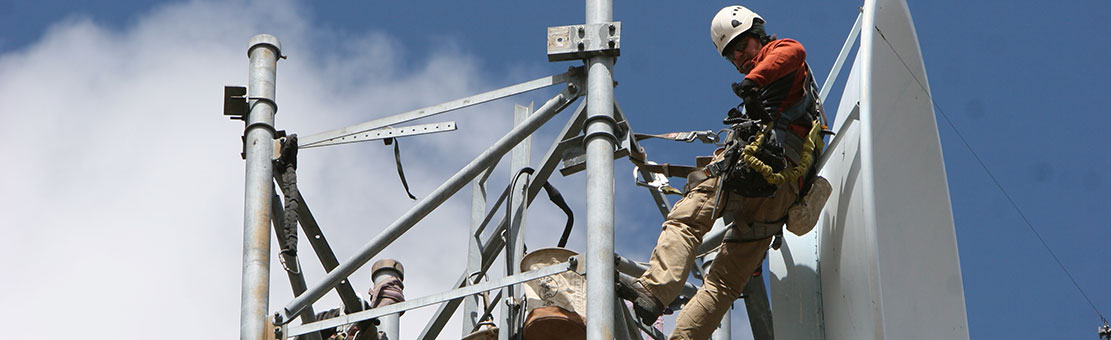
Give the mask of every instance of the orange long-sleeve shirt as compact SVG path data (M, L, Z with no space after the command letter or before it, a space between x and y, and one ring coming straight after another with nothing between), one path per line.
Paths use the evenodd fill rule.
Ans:
M754 68L744 77L755 82L763 89L762 98L766 103L780 111L798 102L804 94L804 90L808 73L805 61L806 55L804 47L797 41L790 39L778 39L765 44L753 59Z

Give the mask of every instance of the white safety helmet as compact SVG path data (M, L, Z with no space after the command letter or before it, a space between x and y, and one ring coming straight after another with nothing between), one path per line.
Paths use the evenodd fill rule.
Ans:
M754 12L742 6L735 5L722 8L714 17L711 24L711 37L719 53L724 55L725 49L732 40L740 35L749 31L758 19L762 24L765 20Z

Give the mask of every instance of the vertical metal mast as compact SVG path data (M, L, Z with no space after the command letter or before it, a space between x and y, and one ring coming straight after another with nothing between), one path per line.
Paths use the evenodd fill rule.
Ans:
M274 101L275 93L276 61L280 55L280 44L276 37L266 34L260 34L251 38L248 51L250 61L248 102L250 110L246 118L244 148L246 164L245 189L243 268L241 299L241 323L240 340L261 340L268 331L266 319L268 312L270 253L271 196L273 192L273 164L275 130L273 126L276 105Z
M615 130L612 69L615 58L607 56L591 56L586 62L588 69L587 92L587 115L585 123L585 138L587 157L587 179L586 192L587 214L586 220L587 226L587 336L588 340L613 340L615 299L614 288L614 178L614 160ZM585 0L586 27L612 21L612 0Z

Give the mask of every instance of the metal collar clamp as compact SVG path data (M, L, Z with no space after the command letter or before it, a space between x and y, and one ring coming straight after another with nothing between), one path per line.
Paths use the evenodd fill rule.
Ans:
M609 129L600 129L592 131L589 131L585 134L584 143L588 143L593 137L603 137L609 139L615 147L618 145L618 139L614 132L618 127L618 123L614 117L609 115L598 115L594 116L589 116L585 118L583 125L585 130L589 130L589 127L596 121L602 121L610 127Z

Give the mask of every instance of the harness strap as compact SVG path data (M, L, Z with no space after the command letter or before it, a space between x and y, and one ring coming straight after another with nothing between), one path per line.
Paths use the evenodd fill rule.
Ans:
M638 169L653 173L661 174L667 177L688 177L692 174L702 172L699 166L679 165L667 163L660 164L647 160L647 154L643 147L638 147L637 150L630 150L629 159ZM694 140L700 140L707 143L713 143L717 141L717 135L710 130L704 131L676 132L660 135L634 134L635 140L641 140L649 138L656 138L690 142ZM638 178L635 169L634 178L638 185L653 187L666 194L683 194L687 192L686 187L682 190L671 187L664 178L660 183L652 182L641 183ZM700 164L702 159L696 159Z
M744 221L734 216L735 220L732 227L725 233L723 242L745 242L758 240L782 234L782 229L785 219L785 217L773 222L750 222Z
M669 177L686 177L691 173L700 170L696 167L687 165L678 165L666 163L662 164L654 164L635 161L633 163L641 169L654 173L659 173Z
M650 134L634 133L634 138L638 141L651 138L665 139L667 140L687 142L689 143L697 140L708 144L712 144L718 142L718 137L717 133L711 130L706 130L702 131L695 131L673 132L662 134Z
M635 165L633 173L634 182L638 185L653 188L665 194L683 194L684 192L671 186L666 177L676 177L685 176L690 173L698 172L696 167L667 164L656 164L655 162L639 160L630 156L630 161ZM645 182L641 182L638 175L640 170L663 175L663 177L659 177L653 176L653 180L649 183L647 176Z

